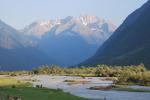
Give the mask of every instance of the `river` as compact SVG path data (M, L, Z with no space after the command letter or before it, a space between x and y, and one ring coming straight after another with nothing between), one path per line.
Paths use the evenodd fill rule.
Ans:
M108 100L150 100L150 92L132 92L122 91L108 90L110 91L93 90L87 89L94 86L107 86L112 84L112 81L105 81L101 79L103 78L95 77L87 77L83 79L82 77L64 76L55 76L41 75L37 75L37 76L29 77L32 79L40 80L38 81L33 82L33 86L40 85L41 85L45 87L54 89L58 89L58 88L63 90L64 92L68 92L74 95L90 99L101 100L103 100L105 98ZM73 84L71 85L66 82L63 82L66 80L74 80L83 81L87 81L87 83L81 84ZM146 89L150 90L150 87L132 86L132 88L135 88ZM22 79L26 78L28 77L21 78L23 77L19 78Z

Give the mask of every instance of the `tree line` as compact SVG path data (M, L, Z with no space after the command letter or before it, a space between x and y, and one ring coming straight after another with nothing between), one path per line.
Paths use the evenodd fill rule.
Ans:
M118 84L127 84L125 85L132 84L143 85L150 86L150 71L145 68L144 64L139 64L139 65L121 66L113 66L105 65L87 66L82 66L78 67L68 68L61 67L57 65L43 65L33 69L32 71L24 71L6 72L0 72L0 74L7 74L12 76L19 75L38 75L42 74L51 75L58 75L75 76L80 76L84 77L88 76L103 77L109 77L110 79L114 79L113 81ZM114 77L116 78L113 78Z

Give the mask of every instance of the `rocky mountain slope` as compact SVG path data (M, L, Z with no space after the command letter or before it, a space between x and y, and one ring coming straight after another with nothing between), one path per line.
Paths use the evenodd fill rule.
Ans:
M101 64L120 65L127 65L144 63L147 67L148 68L150 68L150 52L149 54L150 48L150 38L149 40L150 34L150 12L149 14L150 8L150 1L148 1L148 2L127 17L123 24L117 29L114 33L103 45L97 52L95 55L86 61L81 64L90 65Z

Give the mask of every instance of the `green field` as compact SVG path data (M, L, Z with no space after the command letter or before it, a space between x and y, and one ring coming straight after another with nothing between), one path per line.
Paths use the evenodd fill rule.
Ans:
M30 83L21 82L18 82L18 80L11 78L0 78L0 100L8 100L8 97L14 97L12 98L18 97L22 99L20 100L88 100L86 99L75 96L72 95L68 93L63 92L63 91L58 89L58 90L53 89L41 88L35 88L31 87L32 86L28 84Z

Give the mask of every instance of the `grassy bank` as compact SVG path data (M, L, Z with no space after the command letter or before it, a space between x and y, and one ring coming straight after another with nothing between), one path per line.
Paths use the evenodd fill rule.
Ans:
M18 87L14 88L6 87L1 87L0 90L1 97L2 96L6 98L9 96L14 97L18 97L22 99L23 100L87 100L85 99L71 95L68 93L64 93L63 91L59 90L48 89L44 88L40 88L26 87Z
M27 82L20 81L16 79L12 78L0 78L0 87L17 87L15 86L22 87L30 87L33 85L31 83Z
M139 89L129 88L128 86L122 85L114 85L110 86L97 86L91 87L88 89L95 90L107 90L105 91L109 90L122 91L135 92L150 92L150 90Z
M13 100L88 100L86 99L75 96L72 95L68 93L64 93L63 91L58 89L58 90L43 88L33 88L30 83L18 81L18 80L11 78L0 78L0 100L10 100L8 99L13 98Z

